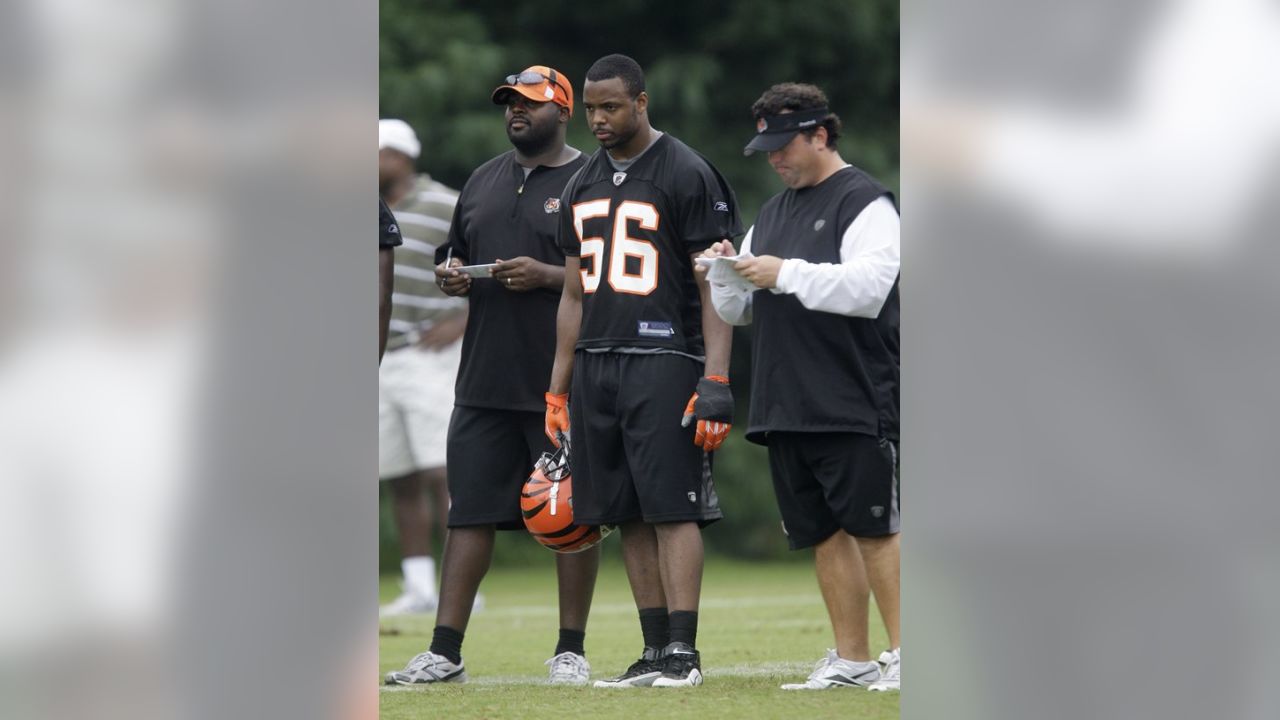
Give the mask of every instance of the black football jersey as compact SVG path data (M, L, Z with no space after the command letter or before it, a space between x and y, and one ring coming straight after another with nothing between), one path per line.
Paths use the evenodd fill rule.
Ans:
M577 348L651 348L704 356L701 326L701 304L690 255L719 240L742 234L737 205L731 187L710 162L673 136L665 133L624 171L616 171L601 148L565 187L558 239L566 256L580 256L584 309Z

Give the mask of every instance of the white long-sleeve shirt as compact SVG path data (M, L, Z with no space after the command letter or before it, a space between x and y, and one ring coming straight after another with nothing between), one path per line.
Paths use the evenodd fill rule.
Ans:
M768 291L776 294L791 293L807 309L849 316L873 318L878 316L898 276L900 267L900 218L892 202L882 195L862 210L842 235L839 263L814 263L796 258L784 259L775 287ZM729 286L711 283L712 301L718 315L732 325L746 325L752 322L752 291L735 289ZM740 253L750 252L754 225L743 239Z

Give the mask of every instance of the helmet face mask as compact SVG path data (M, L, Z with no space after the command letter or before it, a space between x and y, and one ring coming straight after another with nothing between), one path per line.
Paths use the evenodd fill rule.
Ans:
M573 516L572 481L569 460L569 444L567 436L561 436L561 446L553 453L543 453L522 489L520 500L522 515L527 529L539 543L556 552L563 553L580 552L596 545L612 531L612 527L582 526L575 524Z
M552 453L544 452L535 465L534 472L541 470L545 477L552 482L558 482L563 479L570 477L571 473L569 465L569 442L567 436L561 435L561 446Z

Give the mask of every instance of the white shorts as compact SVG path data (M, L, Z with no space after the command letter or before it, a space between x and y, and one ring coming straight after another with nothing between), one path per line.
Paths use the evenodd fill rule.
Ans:
M462 341L460 340L439 351L429 351L413 346L386 353L381 363L379 375L379 479L385 480L403 476L419 470L445 467L448 426L454 403L454 387L460 362Z

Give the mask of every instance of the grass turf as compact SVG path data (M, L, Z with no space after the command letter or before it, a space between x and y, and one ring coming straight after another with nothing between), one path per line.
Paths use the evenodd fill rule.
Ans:
M552 654L558 636L554 564L549 554L521 568L493 568L482 584L486 607L472 616L463 650L470 682L462 685L383 688L380 697L381 719L464 718L636 717L757 718L830 718L887 720L899 718L899 694L844 689L813 692L780 691L780 683L802 681L833 641L810 563L753 564L710 558L705 571L698 641L706 683L699 688L614 690L546 686L547 669L542 663ZM617 674L633 661L642 647L638 621L621 562L605 553L585 642L593 679ZM381 672L398 669L430 644L434 615L384 620L380 648ZM883 627L873 610L871 633L873 654L888 646ZM384 578L379 591L384 603L399 592L394 578Z

